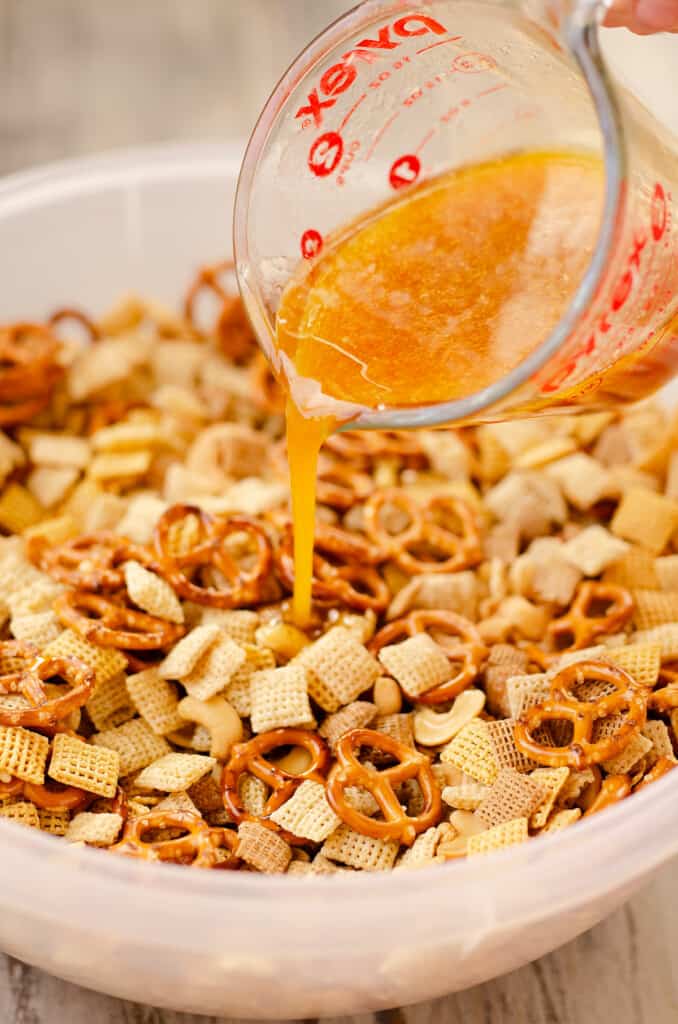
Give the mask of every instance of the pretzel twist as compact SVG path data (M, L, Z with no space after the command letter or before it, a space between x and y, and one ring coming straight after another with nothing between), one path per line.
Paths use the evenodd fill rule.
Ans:
M84 705L91 695L95 682L95 671L88 666L73 657L47 658L36 657L25 670L0 678L1 692L21 694L28 703L28 707L10 707L0 705L0 724L4 726L16 726L52 729L70 714ZM48 680L60 677L72 688L62 695L49 698L43 685ZM5 650L9 644L1 644Z
M230 276L234 270L234 261L221 261L203 267L199 270L186 295L184 303L184 315L195 330L202 333L197 320L197 308L200 297L206 293L217 299L219 306L215 321L209 332L215 336L219 342L223 354L237 363L246 362L251 358L256 348L256 342L240 297L221 283L220 278Z
M299 845L307 841L282 830L269 816L291 797L300 784L307 779L323 783L330 763L330 752L325 742L318 734L305 729L289 728L278 728L256 736L247 742L234 745L230 759L224 768L222 776L222 792L225 809L238 824L243 821L255 821L279 833L289 843ZM240 777L245 773L251 774L265 783L271 789L262 816L257 816L247 812L243 806L239 792ZM283 746L303 747L311 757L311 762L304 772L294 775L267 760L265 755Z
M121 840L110 847L111 851L152 862L160 861L188 865L199 868L236 867L238 862L233 855L226 863L218 864L217 849L225 847L233 853L237 844L237 835L223 828L213 829L202 819L196 815L183 812L164 810L154 810L137 818L127 820ZM144 836L148 831L168 828L184 830L187 834L173 839L145 840Z
M466 502L453 496L434 497L421 506L404 490L393 488L374 492L364 505L364 526L367 536L385 552L386 557L392 560L405 572L411 575L454 572L474 566L483 558L478 518ZM407 525L397 532L390 532L380 520L385 506L396 507L407 521ZM453 527L444 521L451 516L457 522Z
M20 424L30 419L45 408L50 400L54 386L64 371L58 361L61 346L59 341L48 327L42 324L26 322L18 322L0 327L0 426L5 427Z
M368 729L355 729L342 736L335 746L336 763L330 773L327 784L327 795L330 805L343 822L355 831L375 839L395 839L408 846L413 843L417 835L438 822L441 814L441 795L427 756L382 733ZM419 814L412 816L405 813L394 788L409 779L417 779L425 806ZM346 788L356 786L371 793L378 804L384 820L375 820L357 810L346 800ZM380 771L359 761L358 755L362 747L368 747L396 760L397 764Z
M221 608L232 608L254 604L262 599L272 559L272 547L265 530L259 522L243 516L224 518L212 517L195 506L175 505L166 511L156 524L154 542L159 562L159 570L180 597L198 604ZM200 538L187 552L178 552L173 548L171 528L192 515L199 526ZM239 562L228 546L229 539L237 535L244 535L252 546L252 565ZM225 581L216 585L203 581L203 577L217 572Z
M547 635L554 647L558 647L559 653L582 649L591 645L596 638L616 632L628 622L633 612L633 600L629 591L615 584L593 581L586 581L578 586L575 597L566 614L550 623L547 628ZM603 614L590 614L592 608L596 602L610 604ZM567 646L560 646L559 641L572 637L571 643Z
M645 724L647 708L648 691L623 670L605 662L591 660L571 664L557 672L551 680L549 699L527 710L515 726L514 737L516 747L524 754L540 764L549 767L568 766L577 770L608 760L618 755ZM547 746L533 738L538 729L548 721L571 721L573 733L571 742L564 746ZM612 684L616 691L592 701L580 701L573 693L573 686L581 685L586 681L595 681ZM623 715L623 720L614 735L593 741L592 736L596 721L616 715Z
M475 680L488 653L475 625L464 617L451 611L417 610L386 625L373 638L369 646L370 651L375 654L385 646L420 633L428 633L442 647L451 663L459 666L457 673L448 681L422 694L415 696L405 693L409 700L422 704L433 705L452 700Z
M36 567L50 575L56 580L78 590L84 590L104 593L122 589L125 585L124 564L132 559L150 568L153 562L150 552L144 546L135 544L117 534L105 530L80 536L51 547L41 538L31 538L27 546L27 555Z
M175 643L186 631L182 625L127 607L114 598L83 591L65 591L56 598L53 605L55 613L63 625L72 629L89 642L102 646L133 650L161 650Z

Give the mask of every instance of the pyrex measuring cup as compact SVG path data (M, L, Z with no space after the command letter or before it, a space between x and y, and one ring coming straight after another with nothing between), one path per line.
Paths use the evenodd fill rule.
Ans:
M521 151L570 149L600 154L604 159L606 183L600 230L590 266L559 323L522 363L501 379L467 397L426 406L381 407L363 410L351 425L365 427L412 427L522 415L543 409L592 407L644 397L671 376L678 364L678 229L677 225L678 143L632 96L610 81L599 52L597 30L602 5L590 1L554 9L534 0L431 0L415 5L403 0L367 0L335 23L299 57L270 97L249 143L236 200L235 247L241 292L263 347L277 372L283 369L274 343L276 313L284 287L303 262L317 260L332 233L407 189L445 171Z

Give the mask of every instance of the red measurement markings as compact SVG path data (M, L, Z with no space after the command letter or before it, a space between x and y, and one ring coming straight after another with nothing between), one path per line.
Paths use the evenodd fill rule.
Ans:
M323 239L321 234L315 229L307 229L301 237L301 249L302 257L307 260L312 259L319 255L323 247Z
M362 103L367 97L367 93L363 93L354 104L347 113L341 123L339 129L340 132L343 131L351 117Z
M395 111L384 123L375 135L369 148L365 156L365 161L369 160L373 154L379 142L385 133L397 118L399 114L399 111Z
M330 175L336 168L340 162L344 151L344 144L341 135L336 132L327 132L316 139L310 149L308 160L308 166L312 173L320 178Z
M496 61L489 55L480 53L470 52L471 53L460 54L453 62L453 66L454 70L464 73L479 73L496 68Z
M435 136L437 129L434 127L426 134L415 151L418 155L423 149L432 139Z
M389 175L389 180L392 187L397 190L404 187L410 186L416 182L421 172L421 162L416 154L407 154L397 159L392 166Z
M503 82L488 88L482 91L477 94L476 98L481 98L488 95L495 93L504 89L509 88L509 82Z
M416 51L416 55L420 55L433 49L440 46L448 44L454 42L459 42L464 38L461 36L455 36L447 39L441 40L436 42Z

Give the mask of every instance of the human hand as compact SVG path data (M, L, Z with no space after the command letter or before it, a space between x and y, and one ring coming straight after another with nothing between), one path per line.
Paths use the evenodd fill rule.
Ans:
M608 27L626 27L636 34L645 35L661 32L671 32L678 33L678 0L613 0L604 20L603 24Z

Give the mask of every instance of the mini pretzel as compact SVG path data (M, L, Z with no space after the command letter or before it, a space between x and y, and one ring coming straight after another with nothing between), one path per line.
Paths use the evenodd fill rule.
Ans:
M289 728L279 728L261 734L246 742L234 746L229 762L225 765L222 776L222 792L225 809L238 824L243 821L255 821L281 834L289 843L298 844L306 841L284 831L270 819L270 815L291 797L294 792L303 781L308 779L323 783L330 763L330 752L325 742L318 734L305 729ZM261 817L250 814L243 807L239 793L239 781L243 773L249 773L264 782L271 790ZM283 746L303 747L310 755L311 761L306 770L299 774L293 775L267 760L265 755Z
M374 492L364 506L364 527L369 538L384 550L385 554L407 573L413 575L428 573L450 573L478 564L482 556L479 527L476 515L464 501L455 497L445 496L433 498L421 506L402 489L393 488ZM398 533L390 533L381 522L381 511L388 505L397 507L407 517L408 525ZM453 514L460 525L460 531L440 523L440 518ZM436 559L435 552L448 557Z
M547 635L559 652L582 649L590 646L597 637L614 633L623 627L629 620L633 612L633 600L629 591L615 584L592 581L587 581L579 585L574 599L567 613L548 624ZM589 614L595 602L609 602L610 606L602 615ZM572 642L567 646L560 646L559 641L572 637Z
M74 321L80 325L86 332L91 343L97 340L101 337L99 329L96 325L86 313L76 308L70 307L62 307L55 311L50 317L48 323L52 327L65 321Z
M255 603L260 600L263 586L267 579L272 559L271 545L263 526L254 520L245 517L215 518L194 506L176 505L166 511L158 521L155 531L155 547L160 560L160 571L179 596L198 604L222 608L232 608ZM195 517L200 529L200 541L184 554L173 550L171 539L171 528L189 516ZM247 567L239 563L227 547L229 538L238 534L245 534L253 546L253 564ZM223 585L215 586L202 578L215 570L226 579Z
M429 705L439 704L453 699L475 679L487 654L487 650L474 624L462 616L451 611L436 611L418 610L388 624L375 635L369 646L370 651L375 654L383 647L423 632L428 633L444 650L451 662L460 665L457 674L450 680L426 692L415 697L406 694L410 700Z
M95 795L73 786L66 786L51 780L48 784L41 785L28 782L23 782L23 795L37 807L44 810L61 811L71 810L78 811L84 809L95 799Z
M114 852L148 861L161 861L189 865L193 867L212 868L217 865L217 848L225 846L233 851L237 842L235 833L226 834L226 828L213 829L197 815L167 810L153 810L146 814L127 821L120 841L110 848ZM145 841L143 837L148 831L168 828L185 830L187 835L172 839Z
M614 774L606 777L602 783L600 790L596 798L589 808L585 812L584 817L588 817L613 805L624 799L630 794L632 789L630 777L626 774Z
M567 665L551 678L549 699L527 710L515 727L514 735L515 745L523 754L544 766L553 767L568 766L576 770L611 759L621 752L632 738L645 725L648 691L639 685L622 669L604 662L591 660ZM533 737L539 728L547 722L569 720L574 728L571 742L565 746L545 746ZM581 701L574 696L573 688L589 680L613 684L616 692L593 701ZM615 735L592 741L594 724L599 720L620 714L625 716Z
M56 598L52 607L62 624L72 629L85 639L101 646L135 650L156 650L165 648L176 642L186 632L183 626L125 606L113 598L83 591L65 591Z
M268 414L284 414L286 401L284 392L274 373L268 360L262 351L258 350L255 354L250 367L250 377L253 396L259 406Z
M186 318L196 330L200 331L196 316L197 301L201 293L208 292L217 298L220 304L220 309L214 328L210 333L214 333L220 343L223 354L236 362L246 362L251 356L256 347L256 341L242 304L240 297L222 285L220 278L233 273L234 267L233 261L224 261L202 267L187 292L184 304L184 314Z
M332 434L325 443L325 448L344 460L361 463L370 468L373 461L382 458L391 458L401 460L410 468L422 468L427 465L428 460L416 435L410 432L393 430L394 431L351 431Z
M666 685L654 691L650 694L648 706L652 709L662 713L678 708L678 668L670 662L661 666L659 673L659 680Z
M383 559L382 551L363 538L338 527L323 523L317 523L314 544L312 595L315 602L328 605L342 604L353 609L383 611L389 603L390 593L388 586L374 567L375 562ZM289 590L294 588L294 575L293 535L291 526L287 523L276 552L276 564L281 581Z
M317 479L317 499L319 504L323 504L342 511L346 511L365 499L371 492L373 485L371 477L366 473L360 471L344 463L329 459L321 453L319 460Z
M152 561L147 549L111 532L103 531L80 536L50 548L42 538L31 538L27 546L28 557L40 569L58 581L76 589L100 592L108 592L125 587L124 563L130 560L138 561L148 567Z
M353 830L376 839L396 839L408 846L412 844L417 835L438 822L442 807L440 791L431 770L430 762L427 756L383 733L368 729L357 729L349 732L340 738L335 747L337 762L330 773L327 784L328 801L338 816ZM410 779L417 779L425 806L417 816L409 816L403 809L394 788ZM384 820L376 820L355 809L346 799L346 788L355 786L368 791L378 803ZM357 760L361 747L368 747L395 759L398 764L380 771Z
M672 770L676 767L676 762L665 756L660 756L650 770L634 788L634 792L637 792L663 776Z
M0 426L5 427L23 423L41 411L49 402L54 384L64 371L58 362L60 343L51 331L42 324L21 322L0 327Z
M5 692L14 692L22 694L31 706L26 708L0 707L0 724L4 726L19 726L52 729L71 713L84 705L91 695L95 682L95 671L73 657L38 659L18 676L11 690L5 688ZM72 688L61 696L50 698L46 694L43 683L55 677L62 677Z
M17 692L16 687L19 680L23 673L34 664L39 656L38 649L32 644L21 641L12 640L0 642L0 659L12 661L17 660L22 663L13 671L0 674L0 693L10 693Z

